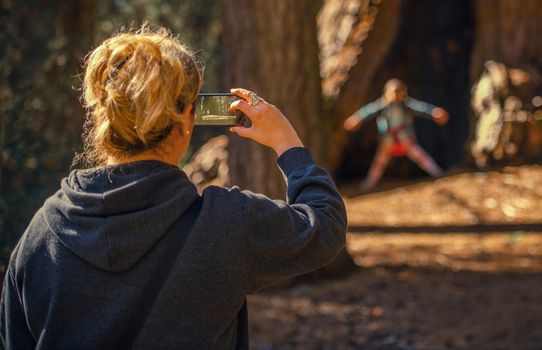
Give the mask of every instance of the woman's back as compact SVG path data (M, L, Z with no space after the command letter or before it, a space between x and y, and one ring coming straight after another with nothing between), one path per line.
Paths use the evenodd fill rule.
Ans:
M2 304L2 337L8 348L112 348L138 302L138 297L149 281L165 248L163 238L166 233L198 196L194 187L179 168L157 161L142 161L132 163L75 171L63 181L60 191L47 200L43 208L37 213L13 254L5 285L5 300ZM307 151L301 148L292 148L279 157L279 164L288 178L289 204L240 190L211 187L204 192L201 212L136 341L135 348L246 348L248 343L248 326L246 317L245 296L267 285L288 277L312 270L328 262L343 246L346 226L344 206L328 174L314 165Z

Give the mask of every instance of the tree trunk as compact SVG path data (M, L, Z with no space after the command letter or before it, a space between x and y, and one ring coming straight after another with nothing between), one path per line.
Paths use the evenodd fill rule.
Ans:
M275 104L290 120L318 164L326 165L329 141L330 119L322 115L321 79L319 73L318 48L316 34L316 16L318 9L318 2L311 0L284 0L278 1L256 0L224 0L224 25L223 29L224 43L224 64L226 68L226 86L240 86L256 92L271 103ZM278 170L272 151L251 141L232 135L229 150L229 167L231 183L276 198L284 198L284 181ZM355 266L345 249L331 266L316 273L316 276L340 275L351 270Z
M337 11L337 7L353 7L354 1L349 1L347 5L341 0L327 0L319 18L319 31L320 45L324 51L322 64L323 80L323 94L327 101L328 112L334 122L331 140L331 164L333 169L338 171L339 177L344 172L341 168L343 159L343 152L355 155L352 167L356 169L346 171L356 173L368 168L370 157L359 156L368 153L374 153L378 141L376 132L365 127L361 134L348 138L342 127L342 121L364 103L370 101L378 96L379 91L374 88L383 84L382 72L386 70L386 59L389 55L398 33L402 19L403 0L367 1L357 3L357 10L349 16L344 14L338 18L342 11ZM330 31L343 29L345 22L354 22L344 43L330 53L326 52L328 47L337 46L337 35L326 34Z
M471 124L475 126L471 148L474 159L480 167L492 160L511 162L540 161L542 157L542 126L540 122L542 115L541 102L536 102L535 96L539 96L542 88L542 48L539 43L542 32L542 2L535 0L516 1L504 0L476 0L475 4L476 24L475 40L470 67L470 77L473 82L477 80L473 90L472 106L475 111Z
M542 33L542 2L538 0L525 0L521 1L505 0L475 0L475 6L476 24L475 41L473 49L470 72L470 76L473 81L479 77L482 71L484 62L490 59L504 64L509 67L520 68L527 71L540 81L542 74L542 48L539 44Z
M315 17L318 9L317 2L310 0L284 0L278 1L256 0L226 0L223 5L224 20L223 24L225 80L227 87L242 87L255 91L261 96L282 110L292 123L305 145L320 164L326 162L327 130L327 121L322 118L322 105L319 72L318 49L316 38ZM284 198L284 181L276 165L276 158L271 150L250 141L232 135L229 151L229 166L231 183L276 198Z
M360 7L357 22L349 36L347 44L351 41L359 47L355 63L344 77L348 79L342 81L325 80L324 85L326 97L335 99L331 113L335 115L347 116L359 108L360 101L369 101L379 95L380 91L376 91L375 87L382 84L383 78L378 75L380 71L389 70L386 59L389 55L398 34L402 20L403 0L386 0L379 4L370 4L366 7ZM356 37L363 27L370 27L370 30L365 30L362 40ZM341 85L338 90L330 85ZM336 25L334 22L326 25Z

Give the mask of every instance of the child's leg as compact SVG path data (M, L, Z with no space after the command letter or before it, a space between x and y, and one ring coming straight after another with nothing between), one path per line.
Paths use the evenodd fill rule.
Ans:
M433 176L439 176L442 172L441 168L437 165L430 155L425 152L418 144L413 144L407 151L407 157L413 161L429 174Z
M362 186L365 190L366 189L373 187L380 179L386 167L389 163L391 159L391 150L393 145L392 142L384 140L380 144L377 151L369 170L368 175Z

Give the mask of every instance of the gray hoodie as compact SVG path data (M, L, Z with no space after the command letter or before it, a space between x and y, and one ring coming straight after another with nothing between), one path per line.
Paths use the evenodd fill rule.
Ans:
M60 190L48 199L32 220L13 252L5 279L0 308L0 337L6 349L111 349L136 304L137 298L148 281L159 256L164 249L162 237L198 196L195 187L178 167L155 161L143 161L128 164L74 171L62 181ZM331 260L345 245L346 217L344 204L330 176L314 164L306 148L294 148L284 153L277 161L288 182L287 203L235 188L209 187L204 192L201 212L135 343L135 349L248 349L248 326L245 303L246 295L284 279L317 269Z

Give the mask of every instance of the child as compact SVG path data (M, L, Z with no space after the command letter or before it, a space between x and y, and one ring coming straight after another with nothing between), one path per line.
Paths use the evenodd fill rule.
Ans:
M377 120L377 126L379 131L383 136L374 159L370 167L367 179L360 185L364 189L368 189L377 184L392 156L407 156L432 176L439 176L443 172L432 158L417 144L413 122L413 114L429 115L438 125L445 125L449 117L445 110L427 103L408 97L406 84L397 79L391 79L385 84L383 96L375 101L364 106L344 121L344 128L348 131L354 131L365 121L379 113Z

